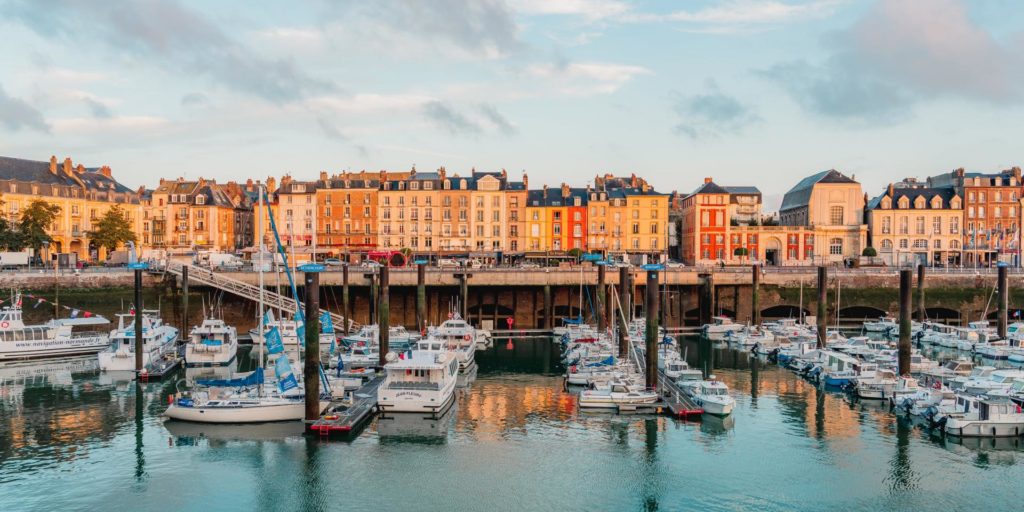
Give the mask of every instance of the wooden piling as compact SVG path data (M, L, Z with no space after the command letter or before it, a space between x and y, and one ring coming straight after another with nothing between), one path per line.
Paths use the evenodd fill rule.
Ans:
M713 306L713 290L714 286L713 279L713 274L708 273L698 275L701 280L700 291L698 298L699 322L700 326L711 324Z
M463 319L468 320L468 274L464 271L460 276L460 313Z
M144 349L143 330L143 324L142 320L143 314L142 289L142 269L137 267L134 271L134 322L135 348L134 352L135 370L137 375L143 370L143 353Z
M390 309L389 294L389 267L387 265L380 267L380 283L378 315L379 341L379 364L382 368L386 362L386 358L389 348Z
M425 281L426 263L421 262L417 264L417 285L416 308L416 331L421 332L425 331L427 322L426 317L426 288Z
M305 395L305 420L314 421L320 418L320 355L319 340L320 336L319 307L319 272L304 272L305 292L305 304L304 323L305 335L304 368L303 376Z
M911 292L913 273L912 269L902 269L900 272L900 284L899 297L900 301L899 322L898 359L898 369L900 375L909 375L911 371L910 365L911 349L911 331L912 305Z
M189 308L189 267L186 265L182 265L182 285L181 289L182 297L182 317L179 332L183 334L180 339L185 340L187 335L183 335L188 332L188 322L189 318L188 314ZM261 316L264 312L260 312Z
M370 285L368 306L369 318L369 323L374 324L378 323L378 313L377 308L379 297L378 282L376 273L372 273L370 276Z
M924 323L926 319L925 296L924 288L925 274L926 272L924 264L919 264L917 270L917 280L918 318L918 322Z
M759 303L760 266L756 265L752 266L751 308L752 306L752 324L756 326L761 325L761 317Z
M349 265L347 261L343 264L342 273L342 303L343 331L344 334L349 334L349 326L351 322L351 310L349 290Z
M628 300L629 269L625 267L619 267L619 301L620 310L619 314L615 316L618 320L618 335L619 355L620 359L625 359L628 354L627 332L628 326L628 320L626 314L626 304Z
M1008 267L1000 265L997 269L998 308L997 331L999 338L1006 340L1008 324Z
M817 327L817 348L824 348L826 344L827 330L827 291L828 271L825 265L817 267L817 278L818 294L816 319Z
M544 321L544 329L550 331L553 329L553 309L551 287L549 284L545 284L543 288L543 299Z
M646 349L646 367L645 371L646 387L650 389L656 388L658 383L658 341L660 310L659 275L657 270L647 270L646 295L646 329L645 333Z
M598 281L596 293L596 304L594 309L597 319L598 331L604 333L606 329L605 306L607 289L606 291L606 265L600 264L602 265L598 265Z

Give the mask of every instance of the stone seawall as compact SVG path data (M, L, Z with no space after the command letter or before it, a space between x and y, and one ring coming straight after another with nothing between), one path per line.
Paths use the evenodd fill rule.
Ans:
M126 271L94 272L63 272L57 275L52 272L0 272L0 289L16 289L26 291L45 291L54 289L58 286L63 289L71 288L80 289L130 288L134 286L134 277L132 272ZM148 287L156 286L163 282L162 277L145 273L143 279L143 286Z

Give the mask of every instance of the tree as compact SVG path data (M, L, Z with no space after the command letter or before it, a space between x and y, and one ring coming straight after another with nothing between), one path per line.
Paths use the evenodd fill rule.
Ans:
M749 252L747 248L743 247L737 247L734 251L734 256L740 257L741 261L741 263L744 257L748 256Z
M862 256L867 257L875 257L877 256L877 252L875 248L868 246L870 247L865 247L862 252Z
M582 250L578 248L573 248L568 251L567 250L567 255L574 258L578 261L579 261L583 254Z
M31 201L28 207L23 210L18 228L23 242L23 247L33 248L38 254L44 243L52 243L52 237L46 232L53 224L61 210L61 206L39 199Z
M122 244L136 241L136 236L129 220L120 205L114 205L94 225L94 230L86 232L86 236L98 246L106 248L108 256Z

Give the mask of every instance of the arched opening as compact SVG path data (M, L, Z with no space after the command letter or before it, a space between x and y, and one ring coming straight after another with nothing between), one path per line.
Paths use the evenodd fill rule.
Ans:
M782 242L776 237L769 237L765 246L765 255L764 259L766 264L771 265L779 265L782 257Z
M792 305L778 305L766 308L761 310L761 317L764 319L774 319L799 318L801 310L798 306ZM806 316L809 315L809 311L805 308L802 315Z
M931 307L925 309L925 316L927 320L935 322L940 322L953 325L957 325L961 323L961 316L959 311L947 308L939 307ZM916 309L913 314L913 318L918 318Z
M871 320L888 315L887 311L871 306L848 306L840 309L839 314L841 319L854 321L859 320Z

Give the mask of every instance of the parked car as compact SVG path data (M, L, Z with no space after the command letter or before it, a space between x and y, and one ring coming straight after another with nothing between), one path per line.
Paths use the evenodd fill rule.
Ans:
M341 266L344 264L343 263L340 259L336 258L325 258L324 263L328 266Z
M540 268L540 265L536 263L530 262L523 262L518 265L518 268L525 269L535 269Z
M680 262L669 262L665 263L665 268L676 269L680 269L685 268L685 264L684 264Z
M448 258L442 258L437 260L437 267L442 268L456 268L460 266L459 262L454 259Z

